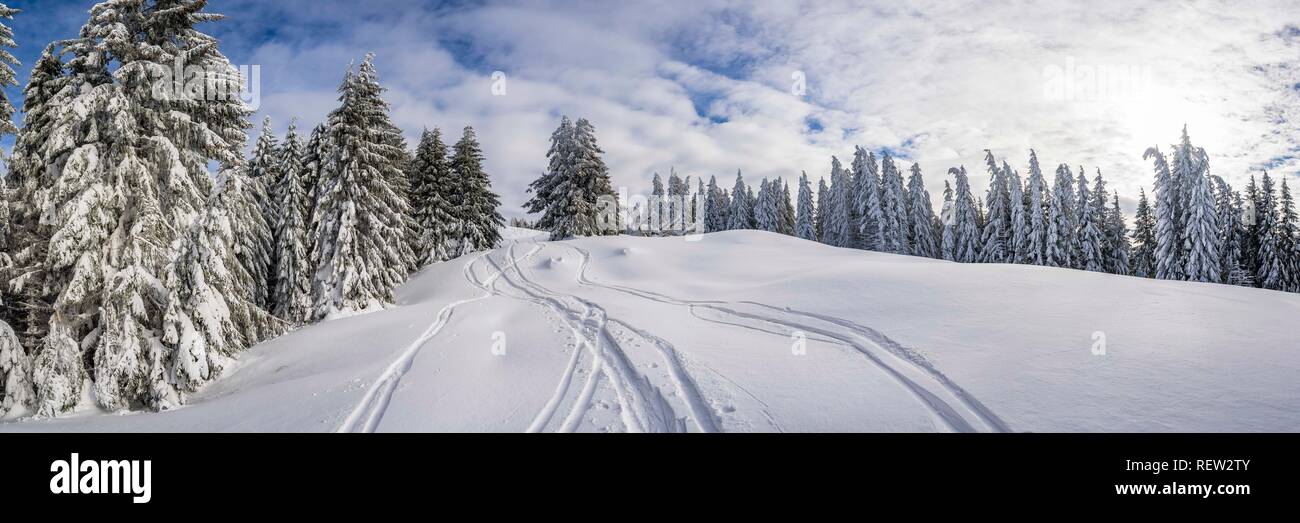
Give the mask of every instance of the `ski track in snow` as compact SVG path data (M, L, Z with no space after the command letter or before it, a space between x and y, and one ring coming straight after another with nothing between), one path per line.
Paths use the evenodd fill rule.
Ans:
M578 335L579 345L590 350L595 361L587 382L561 428L563 432L575 431L590 405L598 374L607 378L615 392L624 426L629 432L685 432L685 422L678 417L661 391L650 382L649 378L637 372L622 346L611 332L606 311L596 304L578 297L554 292L527 279L518 265L514 264L514 273L520 281L514 281L507 267L502 271L503 277L499 279L521 295L498 293L503 296L524 300L550 308L564 323ZM542 431L555 413L551 409L560 403L570 387L563 376L554 396L530 425L530 431ZM702 430L708 430L711 422L695 419L697 426ZM519 241L514 241L507 252L512 252ZM488 258L489 263L496 263Z
M903 346L874 329L838 318L753 302L692 301L678 299L651 291L618 285L598 283L587 277L591 255L587 250L568 244L560 244L580 254L581 258L577 279L581 285L611 290L666 304L688 307L696 317L706 321L735 326L740 324L705 317L695 312L698 307L736 318L766 323L794 331L802 331L828 337L856 350L914 394L922 403L952 430L958 432L1011 432L1010 427L977 399L940 372L919 353ZM768 315L738 310L746 306L769 311ZM751 328L770 333L767 329Z
M573 334L576 344L553 393L529 425L526 432L541 432L551 427L560 432L575 432L586 418L602 379L608 382L619 405L621 422L629 432L685 432L688 419L699 432L721 432L720 422L672 343L622 320L609 318L605 309L589 299L552 290L529 278L519 264L534 257L546 247L537 241L522 257L514 257L519 240L512 240L508 248L479 255L466 263L463 270L466 280L485 293L480 296L451 303L440 309L434 322L382 372L336 432L376 432L401 381L424 346L446 327L458 307L496 296L529 302L550 310ZM919 402L951 430L958 432L1011 432L1011 428L981 402L934 367L923 355L894 341L875 329L840 318L752 301L725 302L683 300L640 288L596 282L587 277L592 255L584 249L564 243L548 243L575 251L581 258L575 281L582 286L609 290L673 306L687 307L692 316L713 323L749 329L780 337L799 330L855 350L913 394ZM639 372L612 328L653 348L658 353L673 388L687 409L687 416L679 416L661 390ZM475 266L484 261L495 270L483 281L474 277ZM707 369L762 404L760 400L714 370ZM510 261L503 266L491 257L494 252L504 253ZM584 354L590 357L589 370L582 379L577 379L584 364ZM572 403L557 426L557 418L567 399ZM762 412L777 430L781 430L769 412Z
M492 297L492 293L488 292L481 296L449 303L439 311L434 322L391 363L369 388L362 400L349 414L336 431L342 433L360 432L369 433L376 431L384 416L402 378L411 368L415 359L425 345L439 333L449 322L456 308ZM477 286L482 287L473 275L473 268L475 264L489 256L490 251L474 258L465 264L463 271L465 278ZM543 248L537 244L522 258L513 260L509 266L514 266L525 259L534 255ZM489 277L482 283L489 285L501 276L505 269Z

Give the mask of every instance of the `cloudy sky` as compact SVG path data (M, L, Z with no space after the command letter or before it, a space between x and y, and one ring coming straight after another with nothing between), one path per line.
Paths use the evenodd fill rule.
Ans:
M965 163L979 192L986 186L982 150L991 149L1024 173L1030 148L1035 148L1046 167L1062 163L1102 171L1130 207L1139 187L1150 187L1151 167L1140 156L1149 145L1169 146L1187 123L1194 142L1210 151L1213 171L1237 186L1264 169L1294 178L1300 156L1300 10L1290 1L939 1L729 0L616 1L212 0L209 9L229 17L208 27L235 64L261 66L260 115L271 115L280 134L291 117L309 128L336 105L336 88L348 64L373 51L397 121L413 143L422 128L436 126L456 135L465 124L477 128L488 157L488 167L510 217L518 215L526 184L544 168L547 139L562 113L593 121L617 185L644 192L654 171L719 177L729 187L738 168L749 179L828 175L832 154L848 162L855 144L920 163L937 203L947 168ZM27 65L49 40L76 35L92 0L7 0L10 6L27 10L12 23ZM494 72L505 73L505 94L494 95Z

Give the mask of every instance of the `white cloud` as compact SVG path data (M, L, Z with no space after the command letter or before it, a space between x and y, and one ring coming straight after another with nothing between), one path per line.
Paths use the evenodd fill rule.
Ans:
M1239 187L1251 171L1273 160L1273 169L1292 174L1297 166L1300 108L1300 12L1286 2L1231 3L1226 1L1162 2L989 2L924 0L911 2L740 2L701 0L660 3L600 2L503 2L429 10L403 9L399 2L378 2L361 13L322 2L277 1L289 28L303 15L313 24L338 23L343 31L290 30L249 52L249 62L264 65L264 110L282 125L291 114L314 124L335 104L334 88L348 62L374 51L398 121L412 140L423 126L440 126L453 136L466 123L479 129L494 182L511 215L525 199L525 186L545 164L546 141L560 113L590 118L595 124L617 184L643 190L653 171L719 176L727 186L738 167L750 178L827 174L832 153L847 161L855 146L900 149L924 167L936 203L946 169L963 162L973 174L982 172L983 149L990 148L1023 171L1032 146L1050 171L1057 162L1099 168L1128 201L1150 180L1150 166L1140 158L1144 147L1174 142L1183 123L1189 124L1194 142L1210 150L1214 171ZM1147 74L1137 88L1102 98L1076 89L1063 98L1047 92L1050 70L1069 66L1076 72L1132 66ZM508 95L492 97L490 72L499 69L509 74ZM808 96L790 94L792 72L808 76ZM694 101L708 101L707 114L721 123L696 114ZM822 125L820 132L807 129L810 116ZM242 32L248 22L228 11Z

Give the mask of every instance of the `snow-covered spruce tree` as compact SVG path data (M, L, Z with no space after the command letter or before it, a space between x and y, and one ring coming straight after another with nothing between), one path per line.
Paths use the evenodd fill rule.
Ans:
M1159 279L1180 280L1185 279L1183 253L1179 217L1179 193L1165 156L1154 146L1144 153L1144 158L1154 161L1155 180L1154 184L1156 229L1155 278Z
M1284 286L1284 259L1280 251L1278 230L1280 222L1273 179L1265 172L1262 177L1258 192L1259 204L1255 210L1258 230L1258 247L1255 279L1260 287L1273 290L1282 290Z
M1134 223L1133 241L1134 245L1132 261L1133 274L1138 277L1149 278L1154 278L1156 273L1157 242L1156 237L1156 218L1143 188L1140 192Z
M1053 197L1049 212L1045 257L1046 265L1067 268L1075 267L1072 255L1074 251L1074 234L1076 226L1074 211L1077 201L1073 187L1074 177L1068 165L1062 164L1058 167L1052 190Z
M30 80L24 91L25 126L18 134L6 178L5 197L9 212L8 235L4 240L8 266L2 271L3 309L6 321L17 333L22 344L22 349L0 355L0 415L21 404L28 409L34 408L35 396L31 380L32 360L43 345L50 326L50 315L58 290L45 286L47 248L49 241L48 225L42 227L40 220L54 174L43 155L52 131L51 121L59 108L49 103L67 82L57 50L48 46L33 68Z
M1249 257L1244 246L1247 240L1246 229L1243 224L1238 226L1238 244L1242 250L1237 257L1236 263L1229 268L1224 281L1229 284L1248 287L1255 287L1254 275L1245 267ZM1239 221L1244 213L1244 203L1240 194L1233 192L1233 201L1234 215Z
M903 178L893 159L888 153L882 160L882 175L881 206L882 210L881 229L882 241L880 251L885 252L903 254L907 253L906 200Z
M939 251L940 250L940 258L948 261L955 261L955 241L954 216L955 208L954 195L950 181L944 180L944 201L939 218L941 227Z
M756 195L752 187L747 186L746 191L747 205L746 209L748 212L747 221L752 224L755 223L754 215L754 211L757 201Z
M1247 279L1242 263L1243 246L1242 223L1240 205L1240 198L1220 176L1212 176L1215 189L1215 203L1218 228L1218 244L1220 281L1233 285L1243 285Z
M14 15L19 14L20 10L8 7L5 3L0 3L0 136L11 134L16 134L18 130L13 121L15 109L4 90L9 87L19 85L14 67L21 65L8 49L17 49L13 31L2 20L12 20Z
M1131 245L1128 238L1128 228L1122 211L1120 207L1118 191L1113 193L1111 208L1107 214L1107 240L1109 244L1107 266L1111 273L1121 275L1130 275L1132 271L1131 264Z
M467 126L464 130L462 137L455 145L451 165L460 192L458 201L452 200L456 205L456 216L460 226L456 255L463 255L471 252L495 248L501 242L500 229L505 222L499 211L499 197L492 189L490 180L482 165L484 158L473 128Z
M1253 277L1258 274L1258 256L1260 243L1259 210L1261 206L1260 195L1254 174L1249 177L1242 203L1243 235L1243 252L1242 261L1244 270Z
M827 186L825 178L819 178L819 184L817 200L817 207L814 219L814 228L816 235L816 240L821 242L823 238L825 229L826 213L825 209L826 205L831 199L829 187Z
M1100 191L1100 197L1095 197L1093 191L1089 189L1086 176L1081 169L1078 179L1077 202L1075 214L1077 224L1074 233L1074 251L1072 256L1077 268L1094 272L1102 272L1106 271L1104 239L1103 233L1106 191L1099 171L1097 178L1097 187Z
M658 172L654 172L652 179L652 201L647 212L649 223L648 231L652 233L657 234L665 230L668 221L667 194L665 186L661 177Z
M706 232L717 232L727 230L726 207L723 191L717 184L716 176L711 176L706 191L705 216L705 226Z
M755 229L771 232L779 232L781 222L779 200L781 192L779 180L768 181L764 179L760 185L760 189L754 211L755 215Z
M1027 221L1028 230L1024 263L1035 265L1048 265L1047 253L1050 223L1048 219L1048 207L1050 203L1050 198L1047 192L1046 182L1035 152L1030 150L1030 173L1027 185L1027 198L1028 203L1026 210L1029 215Z
M824 205L825 219L822 243L839 247L852 247L854 243L853 230L850 209L850 191L851 181L838 158L832 156L832 162L830 190L830 200Z
M792 202L792 197L788 183L781 179L781 192L779 205L781 213L781 233L787 235L794 236L795 232L796 212Z
M918 164L914 163L911 168L911 173L908 183L908 192L910 200L909 211L909 221L911 249L911 255L932 258L939 258L941 254L939 250L938 239L934 226L936 219L934 215L931 198L925 187L921 169Z
M1214 200L1209 178L1192 172L1187 180L1187 205L1184 209L1184 259L1185 263L1184 270L1187 280L1200 282L1217 283L1221 281L1221 260L1217 250L1218 238L1218 226Z
M253 275L243 266L235 252L239 244L238 236L249 234L249 227L265 227L257 213L250 188L257 183L231 168L222 174L204 211L189 228L181 242L174 262L169 266L166 277L168 300L162 327L162 342L168 349L165 360L152 364L152 370L170 378L165 384L161 379L152 379L148 402L156 408L165 409L182 403L186 395L215 380L236 356L253 344L281 332L284 325L252 301Z
M964 263L975 263L978 259L978 244L979 240L978 217L973 198L969 185L968 176L964 167L950 169L949 174L955 177L955 189L953 209L953 261Z
M1178 144L1173 145L1168 159L1172 182L1173 210L1175 228L1179 233L1178 241L1182 251L1179 256L1187 256L1188 242L1187 236L1189 232L1187 216L1193 203L1192 193L1201 182L1201 178L1208 176L1208 156L1203 149L1195 147L1191 144L1187 126L1184 125ZM1190 277L1185 270L1186 260L1182 260L1184 280Z
M682 202L683 198L688 192L688 188L676 171L674 166L670 170L667 189L668 199L665 203L665 213L666 221L664 229L672 234L677 234L684 230L685 218Z
M314 223L314 218L319 200L324 191L320 186L323 179L322 174L329 159L330 146L327 142L328 134L325 124L321 123L313 129L304 147L304 156L302 162L304 170L303 178L308 198L308 223Z
M800 176L799 187L797 213L795 231L795 236L804 240L817 241L814 219L814 206L811 185L805 171Z
M1008 189L1008 199L1011 219L1010 223L1011 227L1008 236L1009 242L1007 256L1010 263L1028 263L1029 226L1027 208L1028 203L1021 178L1018 173L1011 168L1008 163L1004 160L1002 169Z
M990 182L985 199L988 211L987 224L983 230L982 245L979 262L984 263L1003 263L1009 261L1011 249L1009 247L1012 227L1010 190L1008 184L1007 174L999 166L990 150L985 150L987 167L990 174Z
M753 210L747 197L748 189L744 182L742 173L738 170L732 193L729 212L729 221L727 227L728 230L734 230L749 229L753 228L752 218Z
M272 224L273 252L272 258L275 262L271 302L273 315L294 324L301 324L310 320L312 308L312 271L309 248L310 243L308 235L310 203L307 199L306 169L303 165L303 145L297 133L296 126L290 123L280 154L280 178L278 183L272 187L272 201L278 202L279 209L276 214L277 222Z
M868 250L879 251L883 242L881 226L883 221L881 195L881 183L878 166L874 155L857 146L852 167L854 174L854 211L858 218L857 229L859 240L859 247Z
M23 309L17 305L15 298L6 286L0 284L0 417L16 407L28 407L33 396L30 381L30 360L19 336L13 329L23 318ZM7 49L17 48L12 29L0 21L0 136L17 133L17 129L12 120L15 110L4 91L8 87L18 85L13 67L19 63ZM15 263L9 254L15 246L11 203L19 192L17 186L10 187L8 174L12 171L12 164L5 177L0 179L0 274L6 279L11 278ZM11 20L19 11L0 3L0 20Z
M602 234L597 214L601 197L614 197L607 167L601 158L602 151L596 143L592 126L585 120L580 120L576 126L565 116L553 134L548 152L548 171L530 185L529 191L535 195L524 206L531 213L542 213L537 226L551 232L551 239L556 240L577 236L592 236Z
M253 154L247 165L247 174L252 185L248 188L256 200L265 222L273 227L278 223L281 203L274 191L283 182L280 144L272 128L272 120L268 115L263 121L260 135L254 147ZM255 246L254 250L256 254L241 252L241 256L253 272L253 284L256 302L268 310L274 307L271 294L276 285L275 279L277 262L273 243L262 246Z
M444 261L451 258L450 248L457 229L455 209L451 203L455 186L449 162L447 148L441 137L441 130L436 128L431 132L426 130L422 135L412 167L412 199L413 213L420 235L417 242L418 255L421 266ZM540 222L534 227L541 227Z
M405 280L412 254L408 240L407 224L402 217L408 215L407 200L393 181L400 175L393 143L383 136L388 109L368 55L357 74L350 69L339 89L341 105L328 115L325 141L331 145L320 175L318 201L312 225L314 242L312 248L314 319L321 319L342 313L372 309L392 302L394 288Z
M201 210L211 186L207 163L214 161L229 169L240 164L250 110L235 96L243 85L238 73L218 49L216 40L194 28L198 24L221 18L202 11L206 3L200 0L105 0L94 7L78 38L61 42L63 56L69 56L67 86L47 102L57 109L48 122L49 139L39 151L56 177L40 203L49 240L45 266L45 289L59 289L52 307L49 332L32 362L36 413L53 416L71 410L80 400L88 362L92 363L94 399L101 407L113 411L152 404L153 390L162 387L164 351L159 335L168 292L160 283L170 257L170 247ZM173 69L177 62L207 72L199 93L176 92L174 79L157 73Z
M1277 230L1277 242L1279 255L1282 261L1282 289L1290 292L1300 292L1300 276L1297 265L1296 208L1286 177L1282 177Z
M19 337L7 323L0 321L0 417L21 408L25 409L31 405L34 395L30 379L31 363Z

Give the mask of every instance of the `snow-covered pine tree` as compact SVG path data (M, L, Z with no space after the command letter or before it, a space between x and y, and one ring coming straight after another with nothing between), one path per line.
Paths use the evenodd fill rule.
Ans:
M934 226L936 219L934 215L931 198L925 187L922 173L918 163L914 163L911 168L911 173L908 183L908 192L910 200L909 211L909 221L911 248L911 255L932 258L939 258L941 254L937 243L938 239Z
M986 149L986 162L990 177L990 182L985 199L987 203L987 223L983 230L979 263L1004 263L1010 261L1012 249L1010 248L1012 223L1011 209L1012 203L1007 175L999 166L991 151Z
M536 226L550 231L553 241L576 236L591 236L603 234L598 215L600 198L614 196L607 168L600 156L603 152L596 143L593 127L584 119L573 125L567 117L563 117L559 126L552 136L548 157L548 171L530 185L529 191L535 195L524 206L531 213L543 213Z
M1286 178L1284 175L1281 185L1277 231L1278 241L1278 252L1282 262L1282 289L1291 292L1300 292L1300 276L1297 265L1296 210L1295 203Z
M1194 187L1202 183L1200 178L1208 176L1208 156L1203 149L1195 147L1191 144L1187 126L1184 124L1179 143L1172 146L1169 161L1172 184L1173 214L1175 227L1179 235L1177 240L1182 251L1179 255L1183 266L1182 279L1187 279L1191 276L1185 270L1186 260L1181 258L1187 256L1189 228L1187 222L1187 214L1193 203L1192 191L1198 190Z
M785 235L793 236L795 224L795 211L792 202L788 182L787 184L783 178L779 178L774 181L779 185L779 190L777 193L777 205L780 216L780 220L778 232Z
M1258 192L1259 206L1255 209L1259 237L1255 279L1260 287L1273 290L1282 290L1285 284L1284 277L1284 259L1280 251L1278 230L1280 219L1277 207L1275 187L1272 179L1266 171L1262 176Z
M1242 222L1239 202L1240 198L1220 176L1213 176L1215 191L1215 203L1218 228L1218 242L1220 281L1233 285L1244 285L1248 279L1242 264L1243 245Z
M755 229L771 232L779 232L781 225L781 213L778 199L781 197L781 189L778 180L769 181L764 179L760 185L760 189L754 211L755 215Z
M733 189L731 195L729 214L728 230L734 230L749 229L753 228L752 218L753 210L747 197L748 189L744 182L742 173L738 171Z
M963 167L957 168L951 168L949 172L955 179L955 188L953 214L953 260L962 263L973 263L977 261L979 254L978 249L979 235L978 222L979 218L975 206L966 171Z
M1246 267L1249 257L1244 246L1247 240L1246 229L1243 224L1238 226L1238 244L1242 250L1237 257L1237 263L1229 267L1228 272L1225 276L1225 282L1233 285L1249 287L1255 287L1254 275ZM1234 215L1237 220L1241 220L1244 213L1245 205L1240 194L1233 192L1233 201Z
M281 203L274 191L281 186L283 179L280 143L273 130L271 117L266 116L262 123L261 133L254 147L252 157L247 164L247 175L252 185L248 188L257 202L265 223L273 227L279 222ZM253 285L257 303L269 310L273 308L272 291L276 286L275 281L277 262L273 243L262 246L257 246L254 250L257 254L241 253L241 257L248 264L252 264L253 278L250 283Z
M8 286L0 285L0 417L18 407L25 408L30 405L33 395L30 380L30 360L20 338L11 325L19 325L24 316L22 307L18 305ZM12 119L15 109L4 91L9 87L18 85L13 67L19 64L9 51L17 47L12 30L2 20L11 20L19 11L0 3L0 137L10 134L16 134L18 130ZM11 166L0 180L0 274L9 280L16 265L9 252L15 247L14 238L12 203L19 192L19 186L9 186L9 173L13 171Z
M490 178L483 168L484 157L472 126L464 129L462 137L454 146L451 167L459 192L459 199L455 200L457 221L460 225L455 254L459 256L471 252L496 248L501 241L500 230L505 221L499 212L500 198L492 189ZM575 129L583 127L580 119Z
M271 311L276 317L294 324L301 324L310 320L312 308L312 271L309 248L310 243L308 233L310 203L307 199L306 171L302 163L304 156L303 145L297 133L296 125L290 122L280 153L280 180L272 189L272 200L278 203L277 222L273 224L273 258L275 263L271 301L273 305Z
M3 20L12 20L14 15L19 14L20 10L8 7L5 3L0 3L0 136L11 134L17 134L18 130L13 121L15 109L4 90L9 87L19 85L14 67L21 65L9 50L18 48L13 31Z
M7 323L0 321L0 418L18 409L26 409L32 404L34 394L30 380L31 363L19 337ZM0 9L5 7L0 3Z
M1242 204L1243 236L1243 249L1242 264L1247 274L1251 275L1252 279L1258 274L1258 256L1260 243L1259 215L1258 211L1261 207L1260 195L1254 174L1249 177Z
M1097 213L1093 218L1101 235L1100 249L1103 269L1106 272L1114 273L1113 261L1114 255L1112 248L1114 244L1111 240L1109 224L1109 214L1110 194L1099 167L1097 172L1091 192L1093 200L1091 206L1092 212ZM1081 181L1086 178L1081 167L1080 176Z
M944 202L939 219L941 226L940 255L942 259L949 261L955 261L955 252L956 248L955 239L954 217L955 209L954 194L950 182L946 180L944 182Z
M855 244L850 208L851 186L852 182L848 172L844 170L842 164L836 157L832 157L832 162L830 190L830 199L826 204L823 243L839 247L851 247Z
M1187 205L1184 209L1184 269L1187 280L1200 282L1217 283L1221 281L1221 262L1217 247L1219 234L1214 200L1209 178L1196 172L1191 172L1187 174Z
M236 252L240 236L249 234L249 228L266 228L250 189L257 182L239 174L238 169L229 169L221 175L204 211L189 228L181 242L176 258L168 268L165 283L168 295L161 340L167 350L163 359L150 367L162 376L153 378L148 393L148 405L160 411L183 403L187 394L216 379L236 357L250 346L281 332L284 325L252 301L253 276L240 262ZM282 215L292 221L291 208Z
M816 241L816 234L814 212L814 206L811 187L807 174L802 172L799 183L798 201L795 234L799 238L807 240Z
M367 56L357 74L350 69L340 87L340 107L331 112L327 120L328 135L324 139L330 146L319 184L319 199L313 219L314 243L312 248L314 319L326 318L337 314L376 308L393 301L393 289L405 280L413 254L408 241L409 230L403 217L409 214L406 197L393 181L401 176L394 143L384 135L389 108L375 74L371 56ZM473 189L461 188L464 198Z
M883 221L881 195L881 183L878 166L874 153L869 153L861 147L856 147L854 160L852 166L854 174L854 211L858 218L857 229L860 247L867 250L880 251L883 243L882 232Z
M647 212L647 217L649 221L649 226L648 231L655 234L660 233L666 229L669 222L668 218L669 214L668 209L668 195L662 179L658 172L654 172L652 179L652 201Z
M1156 236L1156 218L1143 188L1140 192L1134 223L1133 241L1134 245L1132 264L1134 276L1146 278L1154 278L1156 274L1157 241Z
M1112 199L1112 205L1107 215L1107 240L1109 244L1107 265L1110 272L1120 275L1131 275L1131 245L1128 238L1128 228L1122 211L1120 207L1118 191L1114 191Z
M1074 234L1076 227L1075 214L1074 210L1077 204L1077 199L1073 188L1074 178L1068 165L1062 163L1057 170L1052 192L1053 197L1048 215L1049 217L1046 243L1045 259L1047 266L1068 268L1075 267L1073 258Z
M903 254L907 253L908 245L906 219L906 199L903 178L892 157L887 152L882 160L881 219L881 231L882 240L880 250L884 252Z
M1009 233L1008 258L1011 263L1028 263L1028 249L1030 229L1026 207L1028 203L1021 178L1018 173L1011 168L1004 159L1003 166L1003 175L1006 179L1011 220L1011 229Z
M719 232L727 229L726 214L725 210L723 190L718 187L716 176L711 176L706 190L705 217L705 228L707 232Z
M151 403L151 393L164 377L160 333L167 294L161 284L172 244L200 212L212 185L206 165L214 161L229 169L240 165L250 111L236 95L243 85L238 72L220 52L216 40L194 28L198 24L220 19L203 11L203 0L108 0L95 5L78 38L60 42L62 55L69 56L67 86L46 102L56 111L36 134L48 133L48 139L39 151L55 179L49 179L47 197L40 201L49 243L44 268L46 289L57 289L47 335L32 361L36 413L51 416L71 410L81 400L87 360L93 363L94 400L103 408L115 411ZM172 79L156 73L172 69L177 62L208 72L200 93L177 92Z
M664 228L673 234L677 234L684 230L685 218L684 208L682 201L689 191L688 187L673 166L668 179L668 198L665 209L666 222Z
M417 246L421 266L452 259L450 250L458 226L452 201L455 183L449 163L447 147L441 137L441 130L436 128L432 131L424 130L412 166L412 197L413 213L420 233ZM542 227L539 222L535 227Z
M1144 158L1154 161L1155 179L1154 185L1156 229L1155 279L1179 280L1185 279L1183 254L1183 247L1181 241L1179 192L1165 156L1155 146L1145 151Z
M322 174L329 159L329 154L332 147L327 143L328 133L325 124L321 123L313 129L304 147L304 156L302 162L304 170L304 185L307 191L308 199L308 224L313 223L317 205L325 190L321 185L323 179Z
M822 242L825 230L826 214L825 208L827 204L831 199L829 188L826 183L825 178L819 178L819 183L816 213L814 219L814 227L817 241Z
M6 179L10 217L8 244L14 265L4 274L5 290L12 294L5 306L14 323L10 326L18 331L29 356L34 355L42 345L49 329L52 306L60 290L46 286L46 262L49 239L49 228L41 226L40 219L45 209L43 204L53 186L54 172L43 154L53 131L52 123L60 107L51 102L69 82L57 49L54 45L47 47L34 65L29 82L24 90L23 108L25 125L17 135Z
M1034 265L1048 265L1047 251L1048 247L1050 222L1048 218L1048 206L1050 206L1050 196L1047 192L1046 182L1035 152L1031 148L1030 155L1030 173L1027 185L1027 197L1028 205L1026 210L1029 215L1027 221L1028 229L1025 258L1024 262Z
M1101 197L1095 197L1093 192L1089 189L1086 176L1082 169L1078 178L1077 203L1075 214L1077 226L1074 232L1074 250L1072 257L1077 268L1094 272L1105 272L1106 268L1103 235L1106 190L1099 171L1096 186L1101 189Z

